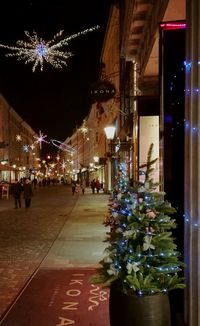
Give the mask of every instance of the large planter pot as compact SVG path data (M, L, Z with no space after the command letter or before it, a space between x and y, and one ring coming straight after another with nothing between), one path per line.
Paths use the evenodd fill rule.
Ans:
M135 295L131 295L125 294L118 289L111 285L110 294L109 308L110 316L110 326L170 326L171 322L170 309L169 298L167 294L160 294L139 296Z

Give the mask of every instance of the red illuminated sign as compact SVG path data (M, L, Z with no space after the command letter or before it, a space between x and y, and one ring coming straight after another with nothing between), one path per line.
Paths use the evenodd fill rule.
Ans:
M162 23L160 24L160 28L164 30L170 30L185 29L186 27L186 23L184 22L165 22L167 23Z

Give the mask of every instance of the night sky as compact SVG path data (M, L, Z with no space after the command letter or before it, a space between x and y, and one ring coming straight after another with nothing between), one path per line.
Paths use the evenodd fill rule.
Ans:
M66 48L67 51L73 52L74 56L68 59L68 66L58 70L45 63L43 72L38 69L33 74L32 69L32 64L26 64L22 61L17 61L17 57L5 58L6 50L0 47L0 91L7 101L20 116L32 127L35 132L39 132L39 130L51 138L63 141L72 134L74 128L81 123L84 118L89 112L91 101L89 95L89 88L91 84L97 80L100 69L100 57L110 8L111 0L88 0L90 1L79 0L73 1L63 0L17 1L7 0L1 2L0 37L0 44L15 45L17 40L27 40L24 31L35 32L45 40L50 40L58 32L63 29L65 37L94 26L100 25L100 29L72 40Z

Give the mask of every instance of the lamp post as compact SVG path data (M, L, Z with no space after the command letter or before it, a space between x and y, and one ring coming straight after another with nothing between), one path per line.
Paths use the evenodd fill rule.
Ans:
M96 166L99 162L99 156L94 156L93 159Z
M113 178L112 171L112 142L115 136L116 127L112 125L105 127L104 129L106 136L107 140L108 140L111 142L109 143L110 147L110 154L108 158L107 165L107 191L110 192L112 191L112 176Z

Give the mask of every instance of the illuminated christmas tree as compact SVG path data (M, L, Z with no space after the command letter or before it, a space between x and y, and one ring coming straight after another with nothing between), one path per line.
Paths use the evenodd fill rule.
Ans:
M175 211L168 201L164 201L164 192L156 192L158 184L155 184L151 178L151 174L153 170L153 165L156 160L151 160L153 148L153 144L150 145L147 160L145 178L144 182L134 182L130 188L124 180L119 180L119 185L109 205L109 214L106 220L106 225L110 225L110 231L107 239L108 245L105 251L105 255L103 259L100 263L101 267L98 272L93 278L93 282L103 283L108 286L114 284L125 293L135 293L138 295L147 295L162 292L167 292L173 289L181 288L185 288L184 279L181 275L184 265L182 261L173 237L172 230L176 228L175 220L171 216ZM120 179L123 179L123 171L120 175Z

